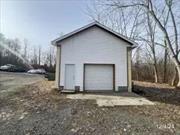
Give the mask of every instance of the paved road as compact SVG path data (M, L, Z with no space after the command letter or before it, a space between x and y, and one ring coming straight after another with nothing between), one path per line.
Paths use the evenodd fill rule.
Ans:
M25 85L31 84L36 82L39 81L43 80L45 78L41 75L37 75L24 73L20 73L6 72L0 72L0 94L1 96L15 90L16 89L21 87Z

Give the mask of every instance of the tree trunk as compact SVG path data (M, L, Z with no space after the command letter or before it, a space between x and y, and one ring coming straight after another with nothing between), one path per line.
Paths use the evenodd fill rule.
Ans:
M163 70L164 74L163 79L163 83L166 83L167 82L167 78L166 80L167 77L166 75L167 73L167 57L168 53L167 52L167 47L166 49L167 46L166 41L164 41L165 45L164 59L164 72Z
M180 88L180 65L176 59L176 58L173 57L172 60L174 62L177 73L178 77L178 82L176 86Z
M158 83L159 80L157 79L159 79L157 65L157 61L155 53L155 50L154 45L152 49L154 63L153 65L154 67L154 82L157 83Z
M157 70L157 66L154 65L154 82L157 83L158 83L158 75Z
M177 87L180 88L180 64L177 68L176 66L178 76L178 80Z
M41 64L41 48L39 46L39 50L38 61L39 67Z
M176 73L177 71L175 67L175 71L172 78L171 82L171 86L174 86L175 84L176 77Z

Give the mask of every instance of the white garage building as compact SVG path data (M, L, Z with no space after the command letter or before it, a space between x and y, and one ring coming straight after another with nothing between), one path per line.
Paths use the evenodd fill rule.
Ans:
M105 26L99 23L94 22L63 36L52 41L52 44L56 46L57 50L56 59L56 86L61 90L66 90L85 91L94 92L98 91L102 92L113 91L127 91L131 92L131 51L135 46L135 42L134 42L119 34L111 30Z

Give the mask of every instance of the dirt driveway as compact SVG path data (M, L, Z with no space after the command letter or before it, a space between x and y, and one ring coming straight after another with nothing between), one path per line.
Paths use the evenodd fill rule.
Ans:
M11 75L11 79L2 80L2 73L0 73L0 90L1 94L0 99L0 134L7 135L11 134L16 135L36 135L40 134L53 135L57 135L87 134L91 135L100 134L110 134L145 135L149 134L153 135L176 134L180 134L180 99L179 101L180 91L169 87L163 88L157 86L153 84L145 85L140 82L136 82L136 92L156 103L156 106L132 106L110 107L98 107L93 100L66 99L66 95L61 94L56 91L52 91L51 88L54 82L49 82L38 76L33 76L14 74L3 74L3 78L7 78ZM17 80L21 83L12 83ZM27 81L29 83L22 83Z

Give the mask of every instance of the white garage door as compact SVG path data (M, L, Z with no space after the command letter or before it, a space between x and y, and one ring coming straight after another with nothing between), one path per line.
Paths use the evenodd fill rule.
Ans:
M85 65L85 90L113 90L113 65Z

